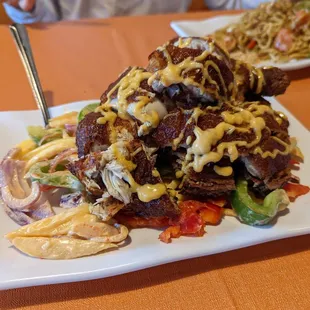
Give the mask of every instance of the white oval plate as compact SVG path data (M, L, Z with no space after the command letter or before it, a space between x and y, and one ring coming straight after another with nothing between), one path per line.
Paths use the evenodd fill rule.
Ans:
M203 20L181 21L175 21L171 22L171 26L174 31L180 36L205 36L211 34L220 29L238 21L243 14L239 14L237 15L227 15L219 16ZM287 71L291 70L295 70L303 68L310 66L310 58L305 59L297 60L292 60L288 62L284 63L278 63L271 61L267 61L256 64L258 66L275 66Z
M136 229L131 231L127 246L102 254L71 260L60 260L56 261L32 258L16 250L3 236L18 227L0 208L0 264L1 268L0 289L5 289L68 282L73 282L107 277L134 271L171 262L228 251L278 239L296 236L310 233L310 194L299 198L290 205L288 214L278 217L277 221L271 225L262 227L251 227L240 223L236 218L226 217L218 226L206 226L207 232L202 238L183 237L173 240L171 244L164 244L157 239L161 230L149 229ZM1 138L0 159L5 155L8 149L27 138L26 126L42 124L39 111L19 111L17 112L0 112L0 134ZM308 130L301 124L278 102L274 98L269 98L274 109L284 112L290 120L290 134L298 138L299 145L305 156L305 161L297 175L301 178L301 182L306 185L310 185L310 151L309 144L310 136ZM65 112L78 111L87 104L99 100L91 100L50 108L51 116L61 115Z

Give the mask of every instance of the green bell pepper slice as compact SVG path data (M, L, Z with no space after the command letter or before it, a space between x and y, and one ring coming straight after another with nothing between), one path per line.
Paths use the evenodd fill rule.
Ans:
M48 172L50 167L50 161L46 161L44 162L40 162L32 166L27 174L27 177L30 177L31 181L36 181L41 184L58 187L66 188L74 190L83 190L84 188L82 184L78 179L67 170L63 171L58 171L51 173Z
M28 126L27 129L29 137L38 145L41 145L54 140L62 138L62 130L58 128L51 128L47 129L42 127L43 126ZM46 138L43 140L41 139Z
M88 114L95 111L95 110L99 105L101 103L91 103L86 106L78 113L77 120L79 122Z
M244 223L253 226L265 225L269 223L276 215L280 211L284 210L288 205L290 201L284 189L277 189L268 194L264 199L262 204L255 202L251 197L248 192L248 185L247 181L242 179L242 180L237 181L236 190L232 194L231 199L231 203L233 208L237 214L239 219Z

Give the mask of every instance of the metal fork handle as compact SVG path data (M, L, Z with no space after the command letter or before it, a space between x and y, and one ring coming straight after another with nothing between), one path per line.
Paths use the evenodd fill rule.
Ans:
M42 89L37 71L32 53L29 39L25 25L15 23L9 26L12 35L16 44L18 51L26 72L31 88L33 92L36 103L42 114L45 125L48 125L48 120L49 122L50 117L47 105Z

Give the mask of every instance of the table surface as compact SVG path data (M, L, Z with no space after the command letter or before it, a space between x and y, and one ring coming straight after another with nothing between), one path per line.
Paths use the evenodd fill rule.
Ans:
M173 263L128 274L105 279L76 283L18 289L0 292L0 309L105 309L226 309L310 309L309 291L310 283L310 235L273 242L225 253ZM135 17L79 21L29 27L29 34L38 70L49 106L53 106L74 101L99 98L101 94L123 69L130 65L144 66L151 51L175 35L169 25L170 21L180 19L200 19L228 12L206 12L202 13L174 15L162 15L147 17ZM0 25L0 86L0 110L27 110L36 108L34 100L21 63L7 27ZM309 130L310 126L310 68L289 72L292 82L286 94L278 97L279 101L291 111Z

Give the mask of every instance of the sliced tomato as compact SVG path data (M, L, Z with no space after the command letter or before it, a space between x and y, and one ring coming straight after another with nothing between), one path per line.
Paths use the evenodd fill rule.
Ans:
M199 211L199 214L205 224L207 223L212 224L217 224L221 220L223 213L223 209L219 207L215 206L211 207L209 206L208 208L204 208Z
M211 224L215 224L219 222L222 217L222 208L216 205L209 202L202 202L193 200L190 200L179 203L179 207L181 211L181 215L176 219L170 221L170 226L160 235L159 239L162 241L167 243L171 241L171 238L177 238L183 235L203 236L205 232L204 226L208 223Z
M161 242L169 243L171 242L171 238L179 238L181 235L181 230L179 225L175 225L177 226L171 226L169 227L159 235L159 240L163 241Z
M186 212L181 215L180 221L179 221L182 234L195 234L200 231L203 225L203 222L199 214L198 214L194 211L190 212Z
M283 188L287 193L287 194L291 200L292 198L293 200L300 196L307 194L310 190L310 188L309 187L304 185L291 183L287 183Z
M248 50L249 49L252 49L256 46L257 42L256 41L252 39L247 45Z

